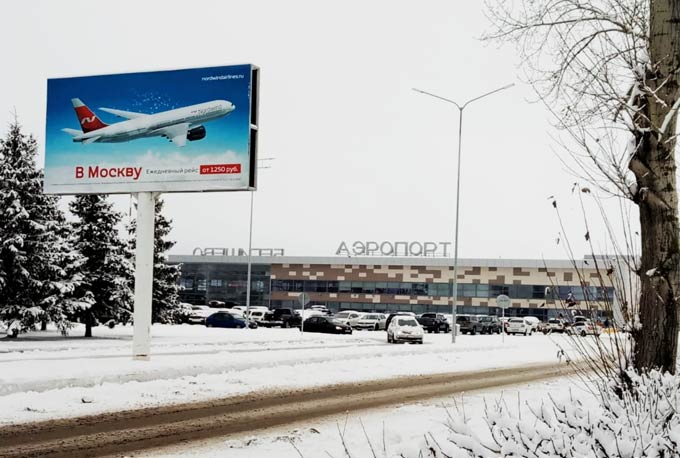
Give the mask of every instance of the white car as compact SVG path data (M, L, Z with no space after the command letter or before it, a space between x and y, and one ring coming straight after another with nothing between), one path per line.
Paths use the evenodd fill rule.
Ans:
M544 333L549 333L547 332L556 333L563 333L568 332L568 328L563 320L554 318L548 320Z
M506 330L506 334L518 334L531 335L533 332L533 326L531 322L525 318L510 318Z
M192 305L192 310L187 321L191 324L204 324L206 318L215 312L215 310L208 306L202 305Z
M231 310L240 310L241 312L245 314L248 310L251 312L256 310L265 312L269 311L268 307L264 306L250 306L249 309L245 306L235 306L230 309Z
M384 330L386 323L386 315L379 313L367 313L356 319L356 323L351 324L351 327L355 329L380 330Z
M250 321L259 322L263 320L266 312L265 310L257 309L253 310L252 309L249 313L248 318Z
M423 343L424 331L422 327L414 317L405 315L398 315L393 317L387 330L387 343L410 342L421 344Z
M355 311L350 310L346 310L335 314L333 318L338 321L351 327L350 320L355 319L359 317L362 313Z
M598 336L602 333L600 327L595 324L590 320L585 320L573 324L572 329L572 334L583 336L592 335Z
M316 316L325 316L325 314L321 311L314 309L304 309L304 312L300 309L294 311L294 313L299 316L303 315L303 320L305 320L311 317Z
M525 316L524 319L529 322L532 327L532 332L537 331L538 331L539 325L541 322L538 318L531 316Z
M310 308L309 309L318 311L323 313L324 314L328 315L330 314L330 310L324 305L312 305L308 307Z

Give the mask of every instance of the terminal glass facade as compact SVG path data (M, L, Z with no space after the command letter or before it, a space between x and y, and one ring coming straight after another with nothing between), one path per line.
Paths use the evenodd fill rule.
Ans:
M245 305L247 292L247 265L242 264L212 263L184 263L182 267L182 272L180 280L180 299L191 304L206 304L212 301L222 301L228 304L237 305ZM251 268L251 306L270 306L271 276L271 270L269 265L253 264Z
M452 282L441 279L434 281L378 281L343 279L349 266L332 266L338 271L333 279L319 279L318 276L332 277L323 265L256 264L252 265L251 284L251 306L299 308L298 295L303 292L308 293L312 304L323 304L333 311L348 310L385 312L394 311L409 311L417 314L430 312L451 313ZM493 274L493 282L485 283L481 280L459 280L457 314L501 315L502 310L495 306L495 298L502 294L509 296L514 305L505 311L507 316L535 316L544 320L565 313L590 313L595 302L612 302L614 288L598 286L531 284L532 280L540 282L557 276L526 269L514 269L523 282L509 275L498 277L497 271L491 266L487 271ZM194 304L206 304L212 301L222 301L229 305L246 305L247 264L232 262L201 262L183 262L180 283L180 296L182 301ZM400 272L393 280L413 280L415 268L408 276ZM570 298L576 302L566 311L560 304ZM485 275L485 270L474 268L467 271L473 275ZM560 272L559 280L575 279L567 272ZM307 277L301 279L281 278L282 274ZM503 277L513 284L498 282Z

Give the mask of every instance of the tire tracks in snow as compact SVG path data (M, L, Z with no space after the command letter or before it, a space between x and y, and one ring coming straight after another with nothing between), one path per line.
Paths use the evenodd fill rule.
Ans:
M291 355L273 360L255 361L246 359L238 362L229 361L225 364L218 361L208 361L198 364L178 368L160 367L132 372L91 375L69 378L44 378L37 380L20 380L16 382L4 381L0 378L0 396L29 391L42 392L59 389L77 387L88 388L107 383L118 384L130 382L148 382L158 380L165 380L202 375L213 375L225 373L232 373L245 370L268 368L285 365L317 364L328 361L330 355L305 355L306 348L284 348L280 351L290 351ZM348 347L367 351L333 354L333 361L353 361L386 357L403 357L438 354L451 354L451 348L443 346L433 348L429 345L403 347L384 343L378 344L350 345ZM513 345L491 345L489 346L458 349L457 353L500 351L513 351ZM252 353L277 351L273 348L266 350L259 350ZM76 359L82 359L84 364L90 358L85 357ZM251 351L244 351L239 355L245 355ZM326 347L313 347L310 351L317 349Z
M293 390L267 391L194 403L116 412L83 417L7 426L0 428L0 458L26 457L73 458L118 455L190 441L236 434L353 411L411 402L468 391L493 388L574 374L574 365L558 365L551 363L478 371L402 377Z

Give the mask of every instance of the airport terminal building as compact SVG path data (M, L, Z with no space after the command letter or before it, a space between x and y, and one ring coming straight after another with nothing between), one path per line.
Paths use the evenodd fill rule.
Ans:
M418 314L428 312L451 313L453 268L451 258L419 257L293 257L269 254L251 257L251 305L263 305L272 308L299 308L298 296L303 292L308 294L311 304L323 304L333 311L347 310L368 311L411 311ZM574 262L563 260L478 259L459 259L457 313L466 314L501 315L501 309L496 306L496 296L503 294L511 297L511 307L505 311L507 316L532 315L544 320L569 310L608 315L613 297L611 281L602 270L598 271L592 258ZM225 251L216 255L212 252L199 250L199 254L170 256L168 263L182 263L180 300L194 304L206 304L213 299L243 306L246 302L247 268L248 259L243 252L232 255Z

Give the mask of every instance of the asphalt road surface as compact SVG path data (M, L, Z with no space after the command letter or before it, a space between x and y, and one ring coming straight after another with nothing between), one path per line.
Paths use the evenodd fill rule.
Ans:
M236 434L353 411L455 394L460 392L499 387L535 381L572 374L575 368L562 364L538 364L529 366L479 371L405 377L294 390L268 391L201 402L108 413L76 418L6 426L0 428L0 457L62 457L66 458L114 456L178 443Z

